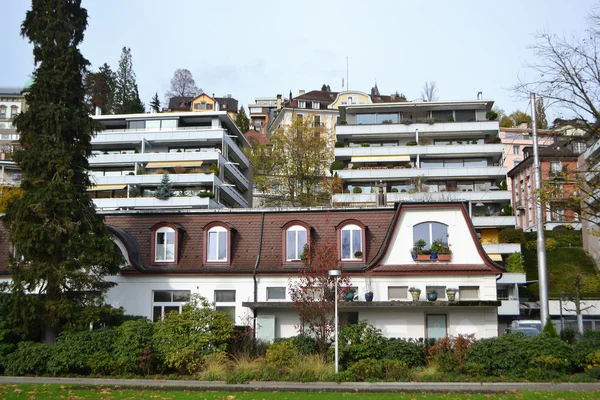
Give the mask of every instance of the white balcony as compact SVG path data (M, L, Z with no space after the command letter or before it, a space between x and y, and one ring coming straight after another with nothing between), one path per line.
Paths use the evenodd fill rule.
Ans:
M162 181L162 174L151 174L149 175L136 175L114 176L92 176L92 181L97 185L137 185L156 186ZM188 185L213 184L217 178L211 173L206 174L170 174L169 177L172 184L177 185Z
M427 178L474 178L501 179L506 176L506 168L497 166L489 167L441 168L433 168L371 169L348 169L336 171L341 179L345 181L350 180L359 180L366 181L383 180L408 179L423 176Z
M520 315L520 303L518 299L512 299L508 300L501 300L501 304L498 308L498 315L516 315L516 316Z
M89 158L89 163L92 167L99 166L124 165L132 165L136 163L159 162L192 161L218 162L220 158L225 163L225 159L221 157L221 153L214 150L209 151L193 152L167 152L157 153L151 152L135 154L120 154L96 155Z
M500 156L503 152L503 144L452 144L454 145L400 146L370 147L353 147L335 148L335 159L341 159L354 157L367 156L374 157L379 156L402 155L409 155L413 156L420 155L455 155L488 156L495 155Z
M152 143L178 143L182 144L186 142L196 143L201 142L207 142L220 143L226 135L226 130L219 128L204 128L194 127L192 128L174 128L167 130L131 130L125 129L119 130L103 131L99 132L92 140L92 146L114 144L120 145L125 144L138 144L143 140Z
M387 192L387 204L397 202L417 202L421 201L426 202L459 201L511 201L511 192L499 190L488 191L464 192L460 191L446 192L425 192L413 193ZM340 203L375 203L375 193L359 194L349 193L347 194L333 194L333 201Z
M474 226L478 228L485 227L516 227L516 217L512 216L488 216L476 217L472 216L472 222Z
M435 133L475 133L498 132L500 124L496 121L475 121L473 122L457 122L435 123L431 124L423 123L414 123L409 125L401 124L384 124L362 125L338 125L336 128L336 135L340 141L345 136L357 135L362 137L369 136L375 137L378 136L387 137L398 134L414 135L418 128L419 135Z
M482 245L487 254L511 254L516 252L521 253L521 245L517 243L499 243L497 244L482 244Z
M162 200L152 197L120 198L103 198L93 199L95 206L99 209L107 210L108 209L131 208L150 208L154 209L159 208L218 208L221 206L210 198L203 198L196 196L192 196L190 197L172 197L167 200Z

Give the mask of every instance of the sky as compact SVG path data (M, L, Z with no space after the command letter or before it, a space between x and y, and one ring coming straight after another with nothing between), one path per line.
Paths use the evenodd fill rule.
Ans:
M142 101L147 105L155 92L163 102L175 69L184 68L191 70L198 88L217 96L231 94L246 108L257 97L273 97L278 94L298 96L299 90L318 90L325 82L334 91L342 91L342 77L348 89L369 92L376 81L381 94L404 93L408 100L419 99L425 81L436 81L439 100L474 100L479 92L508 113L518 109L529 112L527 100L515 98L510 89L519 80L536 77L523 65L535 59L529 46L535 43L534 33L544 31L567 36L580 35L586 27L586 16L599 1L509 0L491 2L478 0L431 1L377 0L366 1L328 0L291 2L276 0L249 1L245 0L214 1L180 0L173 3L162 0L82 0L89 16L85 38L80 48L95 70L105 62L116 70L123 46L130 47ZM20 25L31 2L21 0L2 3L0 86L22 86L34 69L31 43L20 36ZM558 115L558 111L548 110L549 121Z

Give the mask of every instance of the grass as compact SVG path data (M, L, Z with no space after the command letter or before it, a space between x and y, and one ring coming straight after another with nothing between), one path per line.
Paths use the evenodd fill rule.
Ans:
M557 391L553 392L537 391L516 391L509 393L450 393L438 394L416 393L350 393L328 392L237 392L233 393L217 392L201 392L173 388L172 390L130 390L121 388L93 387L86 389L82 389L69 385L28 385L0 385L0 399L53 399L57 398L98 399L199 399L212 400L289 400L302 399L315 400L338 399L385 400L389 399L408 400L429 400L433 399L450 400L459 400L463 399L476 400L507 400L516 399L523 400L546 399L579 400L596 399L600 397L600 392L577 392Z

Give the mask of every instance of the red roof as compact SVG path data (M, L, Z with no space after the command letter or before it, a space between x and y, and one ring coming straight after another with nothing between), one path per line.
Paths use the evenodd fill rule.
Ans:
M255 140L258 144L263 145L270 143L269 139L266 136L255 130L248 130L244 135L248 142L252 144L251 140Z

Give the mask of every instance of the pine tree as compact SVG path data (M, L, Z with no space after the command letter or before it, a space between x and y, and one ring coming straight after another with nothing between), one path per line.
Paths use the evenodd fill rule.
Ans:
M89 63L78 50L87 22L87 11L81 7L81 0L33 0L22 25L21 34L28 37L33 46L34 60L38 68L32 74L35 81L27 97L28 109L17 116L14 122L20 135L21 150L15 151L14 158L25 175L21 185L23 196L9 204L3 220L9 239L23 258L11 259L10 303L8 321L25 338L32 338L41 330L45 342L54 342L59 331L88 328L89 324L98 321L103 303L103 294L113 285L103 279L105 275L117 273L124 259L108 233L102 217L96 214L94 206L86 191L91 183L88 174L88 159L91 155L91 137L97 126L90 117L84 103L84 90L82 73Z
M161 182L157 188L156 192L154 197L160 200L167 200L175 195L170 180L168 173L165 173L162 178Z
M149 104L152 109L157 113L161 112L160 111L160 100L159 100L157 92L156 92Z
M136 76L133 70L131 51L128 47L123 47L121 58L116 73L113 98L114 100L114 114L144 113L145 107L139 97L138 87L136 81Z
M246 133L249 129L249 120L247 116L243 106L242 106L239 111L236 117L236 124L242 133Z
M85 97L85 101L88 107L90 113L95 114L95 107L99 107L103 115L112 113L114 87L115 81L115 75L108 64L104 63L97 72L91 72L85 75L84 84L86 93Z

